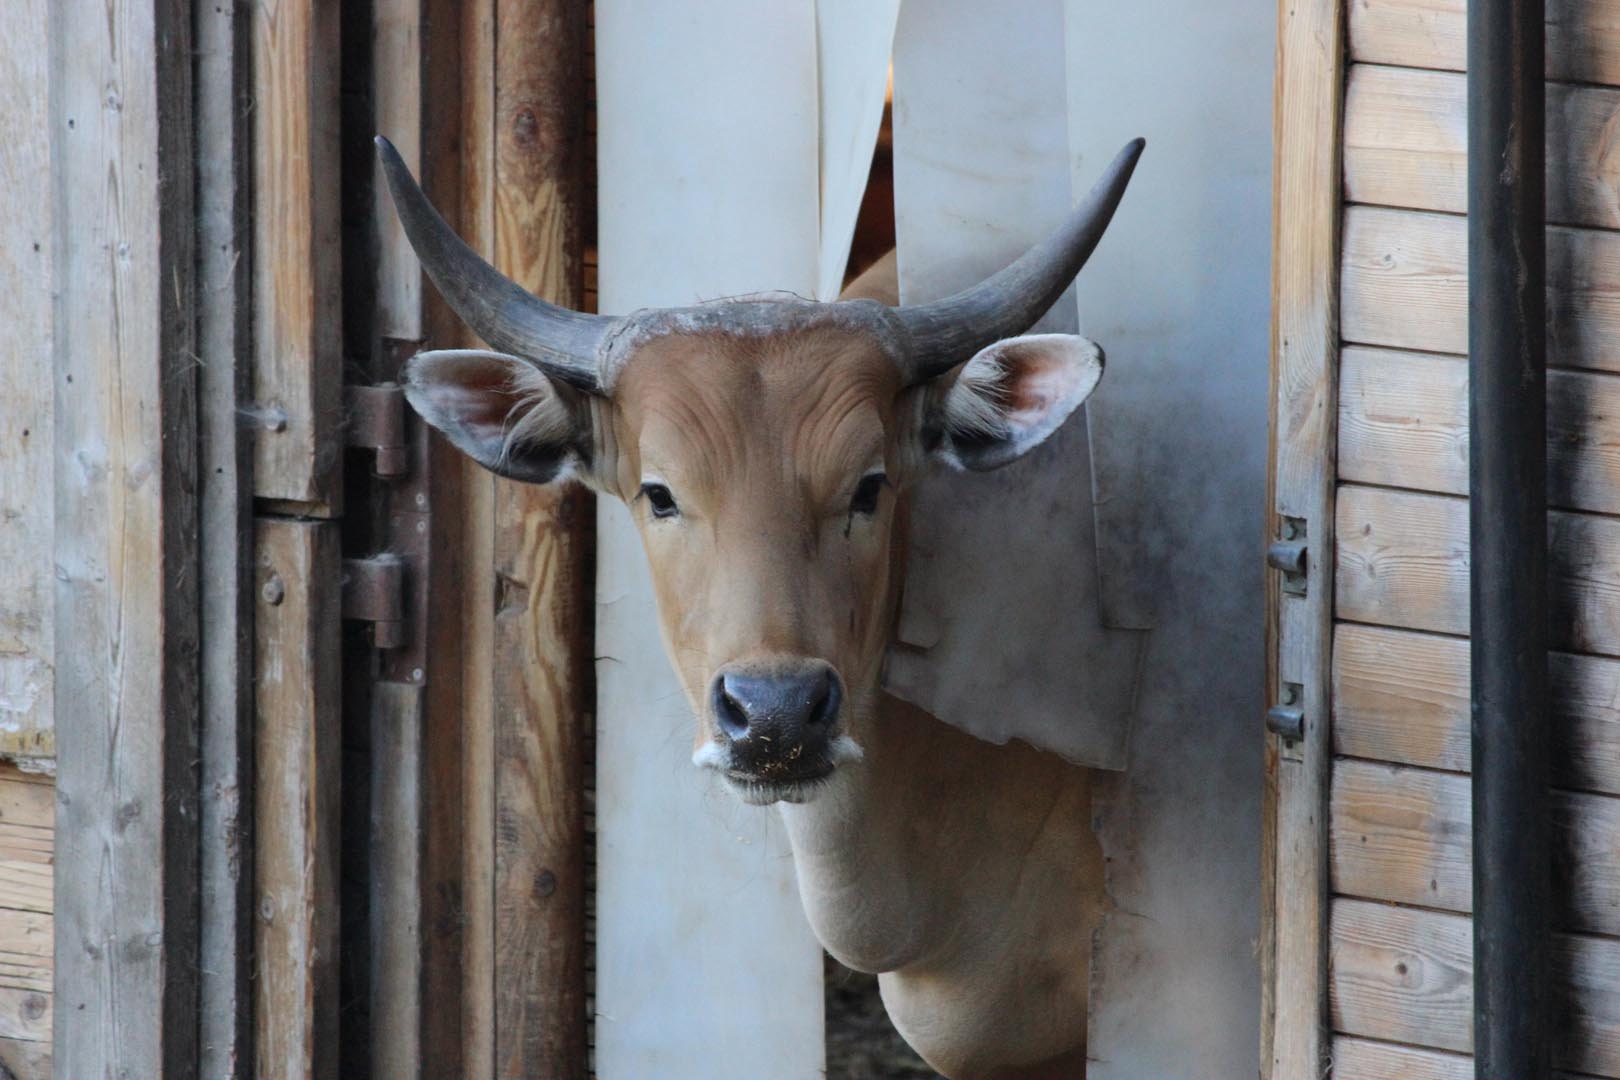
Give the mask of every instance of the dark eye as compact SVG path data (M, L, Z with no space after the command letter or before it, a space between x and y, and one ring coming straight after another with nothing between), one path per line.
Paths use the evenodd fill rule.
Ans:
M677 515L679 511L676 503L669 489L664 485L656 483L645 483L640 490L640 494L646 498L655 518L669 518Z
M859 482L852 497L850 507L851 514L869 515L875 514L883 488L889 483L886 474L879 472L865 475Z

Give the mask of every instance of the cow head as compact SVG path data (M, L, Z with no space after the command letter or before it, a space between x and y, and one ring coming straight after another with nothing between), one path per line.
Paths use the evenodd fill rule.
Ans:
M385 174L406 231L429 276L466 323L496 350L421 353L406 366L406 394L418 412L472 458L503 476L538 484L576 477L629 505L649 558L667 650L698 720L696 763L717 770L748 802L804 801L842 765L861 757L862 731L872 718L897 598L896 495L935 462L970 470L996 469L1041 443L1085 400L1102 374L1102 350L1077 336L1021 335L1054 303L1099 241L1127 185L1143 142L1128 144L1087 199L1054 236L979 286L935 303L894 308L868 299L818 303L779 293L614 317L567 312L531 295L477 257L434 211L390 145L379 139Z

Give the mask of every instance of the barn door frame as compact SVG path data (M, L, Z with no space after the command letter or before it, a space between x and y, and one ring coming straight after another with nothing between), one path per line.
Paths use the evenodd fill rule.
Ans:
M1328 1066L1328 788L1338 390L1338 259L1341 199L1341 148L1346 16L1344 0L1284 0L1279 4L1274 141L1273 313L1271 451L1266 541L1276 572L1267 576L1268 732L1265 745L1266 790L1263 865L1261 1076L1281 1080L1322 1076Z

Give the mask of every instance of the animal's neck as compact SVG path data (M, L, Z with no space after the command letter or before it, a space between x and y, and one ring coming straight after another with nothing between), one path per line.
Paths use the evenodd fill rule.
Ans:
M1088 827L1089 789L1086 773L1021 744L994 746L972 738L887 695L882 708L862 739L866 760L839 770L845 774L809 804L783 806L806 912L822 943L842 962L860 969L879 972L956 963L970 927L1009 926L1028 931L1026 917L1042 919L1054 896L1078 887L1092 842ZM1070 923L1078 921L1073 897L1058 896L1059 918ZM1053 882L1050 866L1072 865L1075 879L1064 869Z

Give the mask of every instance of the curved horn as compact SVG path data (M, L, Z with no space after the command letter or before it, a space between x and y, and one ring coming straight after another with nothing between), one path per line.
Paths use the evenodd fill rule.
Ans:
M895 309L910 335L911 349L907 382L921 382L948 371L991 343L1026 332L1055 302L1084 265L1106 229L1122 197L1146 141L1138 138L1124 146L1083 203L1069 215L1056 233L980 284L938 301Z
M597 358L600 345L619 320L611 317L578 313L545 302L510 280L473 251L438 214L389 140L378 135L376 142L386 181L404 231L430 279L460 318L493 348L527 358L552 375L580 389L597 394L604 392Z

